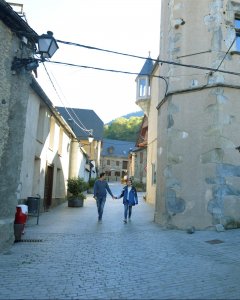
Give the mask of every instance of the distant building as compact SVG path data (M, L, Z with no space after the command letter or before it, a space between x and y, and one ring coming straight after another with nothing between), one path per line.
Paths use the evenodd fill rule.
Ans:
M129 154L135 146L134 142L116 140L108 139L103 139L101 155L101 164L100 162L101 167L100 168L101 172L105 172L109 181L119 181L125 177L123 176L128 176L128 169L129 165L128 158Z
M148 119L146 115L144 115L137 139L134 149L130 152L129 159L129 170L130 176L134 178L134 181L146 184L147 170L147 148L148 126Z

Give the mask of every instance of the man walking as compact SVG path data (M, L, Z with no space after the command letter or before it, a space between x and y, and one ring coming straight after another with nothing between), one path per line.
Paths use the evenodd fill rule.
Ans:
M94 197L96 200L97 207L98 213L98 221L101 222L105 203L106 201L107 192L111 195L114 200L117 197L114 197L110 189L108 184L105 179L105 173L101 173L99 179L95 181L94 188Z

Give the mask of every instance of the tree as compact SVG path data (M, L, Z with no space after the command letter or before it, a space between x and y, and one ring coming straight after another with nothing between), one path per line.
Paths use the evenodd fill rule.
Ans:
M104 138L129 141L136 141L138 133L139 132L143 117L132 117L128 119L123 117L121 117L116 119L110 124L108 124L104 126Z

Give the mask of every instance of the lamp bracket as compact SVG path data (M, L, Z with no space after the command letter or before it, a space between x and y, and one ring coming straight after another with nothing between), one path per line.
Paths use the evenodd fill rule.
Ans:
M25 70L30 71L35 69L39 66L38 62L41 60L34 58L20 58L14 57L14 59L12 63L11 70L14 71L18 71L22 68L25 68Z

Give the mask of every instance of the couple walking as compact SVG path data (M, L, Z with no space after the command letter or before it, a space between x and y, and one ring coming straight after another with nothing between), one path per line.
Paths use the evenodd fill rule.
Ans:
M127 216L129 220L131 220L132 210L132 206L139 203L138 202L138 198L136 188L132 185L132 181L131 179L127 179L127 184L123 189L120 195L117 197L114 196L111 191L108 184L105 179L105 173L101 173L99 179L95 181L94 188L94 196L93 196L96 200L97 207L98 213L98 221L101 222L105 203L106 201L107 192L111 195L113 199L119 199L123 197L124 211L124 223L127 223Z

